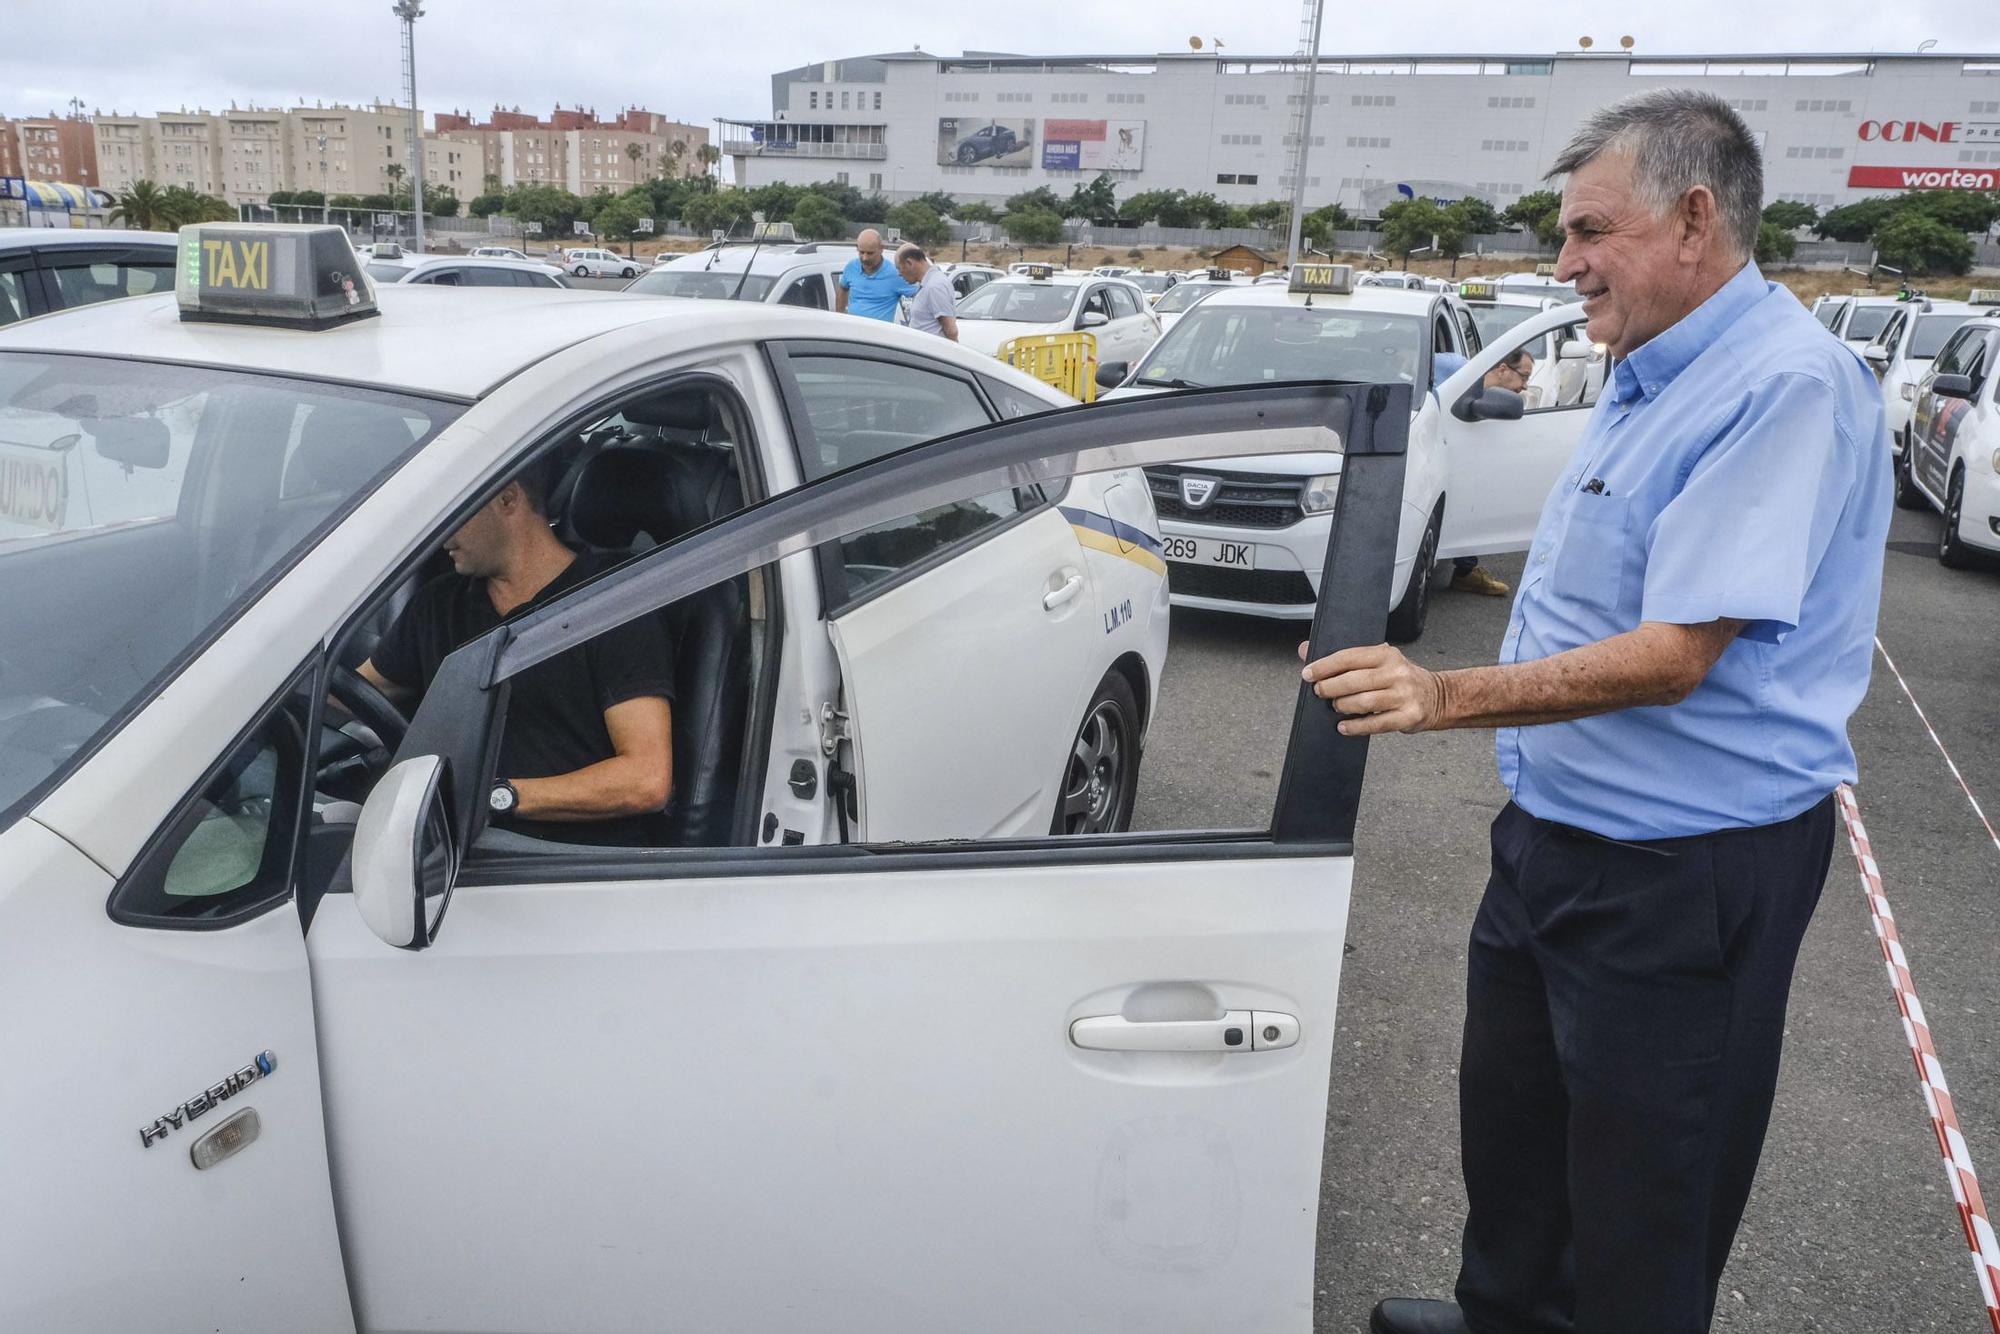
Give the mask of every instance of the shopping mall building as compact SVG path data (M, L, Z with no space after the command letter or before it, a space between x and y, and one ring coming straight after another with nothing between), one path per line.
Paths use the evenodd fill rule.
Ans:
M1538 184L1560 146L1587 112L1643 88L1677 86L1711 90L1740 111L1764 145L1767 195L1828 207L1876 193L1913 188L2000 188L2000 54L1639 55L1622 51L1554 54L1324 56L1318 63L1305 194L1309 208L1335 201L1366 216L1405 194L1447 199L1477 195L1502 208ZM1305 102L1300 59L1192 52L1145 55L1032 56L968 52L958 58L908 52L827 61L774 74L770 116L719 122L720 141L740 185L837 179L896 199L939 189L959 199L993 202L1043 184L1065 194L1077 183L1109 172L1122 196L1153 188L1207 191L1238 205L1290 195L1292 148Z

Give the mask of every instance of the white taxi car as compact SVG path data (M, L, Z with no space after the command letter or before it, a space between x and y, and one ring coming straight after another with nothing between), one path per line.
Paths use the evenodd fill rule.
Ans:
M1184 279L1171 287L1152 302L1152 309L1159 321L1163 333L1171 329L1196 303L1217 292L1243 288L1249 285L1228 280L1218 280L1205 277Z
M1854 346L1857 353L1880 334L1897 310L1905 304L1903 297L1889 295L1855 295L1841 304L1829 326L1831 332Z
M469 252L472 257L513 260L520 262L529 262L529 256L521 250L513 247L497 246L479 246Z
M1953 332L1985 308L1965 302L1927 299L1898 307L1880 333L1861 349L1861 356L1875 374L1881 386L1892 451L1900 453L1904 449L1918 384L1929 369L1931 361Z
M614 251L600 248L571 248L565 250L561 267L573 276L620 277L632 279L648 267L643 260L618 254Z
M1937 557L1946 567L1966 567L2000 552L2000 409L1994 398L2000 383L2000 316L1988 314L1966 321L1945 341L1918 386L1905 449L1897 458L1894 491L1896 502L1902 508L1934 507L1943 515Z
M164 290L172 286L175 239L170 233L106 229L59 229L48 227L0 227L0 325L83 304Z
M850 243L778 241L729 241L717 243L703 250L669 257L622 290L628 294L710 300L734 300L828 310L834 309L837 281L848 262L859 254Z
M1030 335L1088 331L1096 336L1099 361L1136 358L1160 336L1160 323L1140 289L1123 279L1058 273L1049 265L1033 265L1024 273L992 281L957 302L959 344L991 356L1009 339Z
M1389 637L1406 643L1423 633L1434 567L1440 558L1527 550L1544 501L1580 436L1606 376L1604 354L1581 337L1582 307L1571 303L1532 313L1487 344L1466 304L1452 294L1357 285L1348 265L1300 264L1288 285L1223 290L1205 298L1136 365L1101 364L1099 383L1114 386L1099 402L1170 389L1322 379L1408 384L1414 390L1404 510L1398 532ZM1340 480L1341 459L1298 457L1234 465L1197 463L1148 470L1176 605L1291 619L1311 618L1321 593L1318 577ZM1483 385L1485 374L1522 347L1540 362L1553 342L1558 376L1575 366L1573 395L1548 395Z
M420 285L505 287L569 288L563 270L555 266L536 262L472 256L433 255L429 256L406 256L399 260L378 260L367 262L364 267L369 277L379 284L400 283Z
M1325 1109L1364 748L1302 687L1270 826L1238 834L1052 835L1044 767L1106 758L1071 706L1150 693L1165 608L1145 605L1152 539L1129 468L1187 452L1343 450L1349 464L1325 578L1345 589L1314 625L1316 654L1378 637L1408 388L1278 385L1044 413L1053 392L936 338L814 312L486 290L423 294L332 280L355 263L337 229L225 226L191 229L178 293L57 315L0 332L0 406L72 419L81 447L145 469L162 444L185 459L174 507L137 524L44 530L0 543L6 658L0 746L0 1057L56 1096L19 1095L1 1151L1 1329L520 1330L676 1327L825 1329L1155 1327L1309 1329ZM714 837L638 849L545 843L490 826L484 806L511 681L617 625L663 614L684 629L675 714L697 728L673 781L706 792ZM408 720L349 670L443 539L523 467L570 460L561 524L631 553L624 562L452 652Z

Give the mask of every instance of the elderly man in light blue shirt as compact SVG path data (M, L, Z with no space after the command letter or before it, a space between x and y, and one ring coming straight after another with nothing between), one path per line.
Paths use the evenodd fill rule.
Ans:
M1510 802L1492 826L1492 874L1471 934L1461 1072L1462 1160L1469 1206L1455 1303L1391 1298L1373 1312L1375 1334L1693 1334L1706 1329L1761 1150L1775 1083L1792 969L1834 846L1833 789L1856 775L1845 724L1866 690L1889 512L1889 456L1879 392L1864 366L1751 261L1762 206L1762 160L1742 119L1713 95L1666 88L1637 95L1588 117L1550 174L1566 176L1559 278L1574 281L1597 340L1620 364L1543 513L1496 666L1432 674L1383 645L1312 662L1305 674L1358 733L1492 726Z

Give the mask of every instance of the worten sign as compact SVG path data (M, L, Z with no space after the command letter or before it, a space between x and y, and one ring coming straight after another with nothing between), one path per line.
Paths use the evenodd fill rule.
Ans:
M1913 166L1857 166L1850 168L1847 181L1849 187L1903 190L1931 190L1954 189L1989 191L2000 189L2000 167L1977 168Z

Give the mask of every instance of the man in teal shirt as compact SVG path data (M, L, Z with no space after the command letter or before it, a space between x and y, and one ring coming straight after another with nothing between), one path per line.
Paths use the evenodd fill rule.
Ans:
M895 266L884 261L883 242L879 232L871 228L860 233L856 241L858 257L847 264L837 284L836 311L894 323L901 298L918 290L900 276Z

